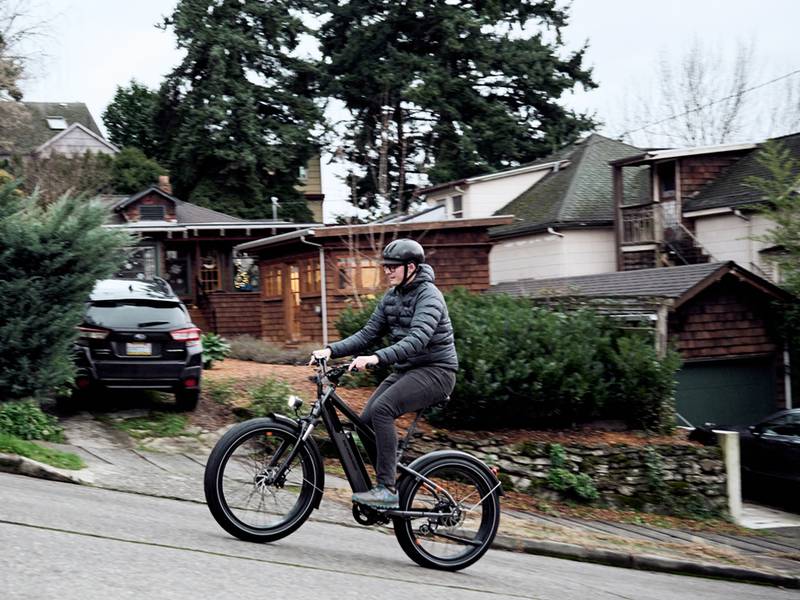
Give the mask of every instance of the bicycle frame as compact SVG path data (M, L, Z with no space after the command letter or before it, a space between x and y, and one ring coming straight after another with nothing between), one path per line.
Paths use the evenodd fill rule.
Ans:
M319 360L319 372L316 377L317 389L317 400L308 416L300 418L301 429L298 440L276 474L276 479L281 477L315 427L322 421L337 451L338 457L353 492L363 492L372 488L372 482L363 459L349 431L342 422L337 411L342 413L358 434L373 465L376 461L377 452L374 431L335 393L336 383L328 377L334 370L326 371L326 360ZM398 462L398 468L408 474L425 482L434 493L438 491L446 495L449 501L455 506L455 502L448 491L404 464ZM441 517L447 513L416 510L404 511L391 509L383 512L387 516L412 518L429 517ZM344 368L336 368L337 374L344 373Z

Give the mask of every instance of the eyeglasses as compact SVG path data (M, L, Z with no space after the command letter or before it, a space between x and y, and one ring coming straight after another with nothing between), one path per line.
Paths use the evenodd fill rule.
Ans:
M384 264L383 267L384 272L388 273L393 272L404 265L401 264L391 265Z

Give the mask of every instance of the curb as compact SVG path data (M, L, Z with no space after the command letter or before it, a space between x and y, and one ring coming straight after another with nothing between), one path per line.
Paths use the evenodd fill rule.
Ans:
M760 571L741 567L693 562L644 554L638 555L613 550L592 548L567 543L538 540L529 540L502 535L497 535L491 547L498 549L601 564L624 568L689 575L771 585L791 589L800 589L800 577Z
M81 473L65 469L55 467L22 456L0 453L0 471L28 476L55 481L71 483L83 485L91 485L94 480L90 471L84 469L85 473Z
M593 548L572 544L542 540L531 540L498 534L491 545L493 549L538 555L625 568L713 578L768 585L790 589L800 589L800 577L780 574L733 566L709 564L643 554L639 555L607 549ZM5 472L61 482L94 486L94 477L88 469L78 472L54 467L25 457L0 453L0 472ZM343 525L339 520L319 519L326 522ZM136 494L129 490L117 490ZM173 498L177 500L186 500L182 498Z

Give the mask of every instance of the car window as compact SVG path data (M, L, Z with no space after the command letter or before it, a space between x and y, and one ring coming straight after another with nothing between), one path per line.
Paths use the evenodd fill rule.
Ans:
M88 307L84 318L86 323L93 326L114 329L120 328L145 329L151 328L156 329L185 326L189 321L187 313L181 305L173 302L166 302L117 300L91 303Z

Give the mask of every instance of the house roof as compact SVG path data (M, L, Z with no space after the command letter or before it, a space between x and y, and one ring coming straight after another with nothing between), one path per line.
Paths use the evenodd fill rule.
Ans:
M156 186L151 187L131 196L101 196L96 200L108 208L112 215L109 225L140 231L182 231L188 229L279 229L308 227L316 224L300 224L279 220L246 220L181 200L165 192ZM176 222L149 221L127 222L122 213L125 207L153 193L157 194L175 203Z
M494 228L491 232L492 237L505 237L528 233L554 226L585 225L609 225L613 222L614 210L612 172L609 161L622 157L640 154L641 150L633 146L593 133L583 140L564 148L545 160L550 163L559 160L568 160L569 164L563 168L555 169L501 209L497 214L513 214L520 220L510 225ZM647 190L647 177L645 169L630 169L625 172L625 196L639 198L641 188Z
M792 296L777 286L741 267L732 261L719 263L710 263L616 272L592 275L546 279L529 279L496 284L490 287L490 292L538 298L558 296L596 298L657 298L674 300L676 307L726 275L731 274L773 296L788 301Z
M754 148L758 145L754 143L737 143L735 144L729 144L689 148L669 149L659 149L649 150L633 156L620 158L612 161L612 164L618 166L633 166L653 163L661 161L700 155L747 151Z
M67 127L77 123L92 133L104 139L102 134L87 107L85 103L31 102L17 103L26 110L30 118L24 123L20 123L18 127L10 128L8 135L9 147L1 150L9 152L29 153L57 135L62 133L63 129L51 129L47 122L47 117L63 117Z
M753 151L741 158L713 181L702 188L697 196L685 201L683 211L687 212L737 206L758 202L762 200L759 192L746 184L746 179L751 176L760 177L769 177L768 171L758 160L758 151ZM800 159L800 132L773 139L788 149L796 159Z
M507 214L475 219L453 219L441 221L424 222L413 222L372 223L355 225L344 225L313 227L297 226L303 229L239 244L235 249L239 251L253 251L289 242L293 242L305 237L312 237L318 241L322 239L339 239L350 236L391 234L418 231L453 229L488 228L494 225L510 223L513 218Z

